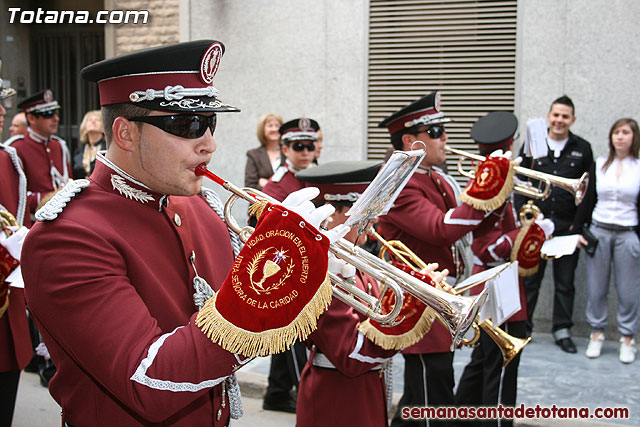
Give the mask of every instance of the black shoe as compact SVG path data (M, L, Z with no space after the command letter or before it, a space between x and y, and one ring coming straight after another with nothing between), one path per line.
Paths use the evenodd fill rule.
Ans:
M296 413L296 401L287 394L287 396L280 398L275 398L271 396L265 396L263 403L263 409L266 410L277 411L291 413Z
M568 338L564 338L555 341L556 345L558 345L564 352L571 353L577 353L577 349L570 337L566 337Z

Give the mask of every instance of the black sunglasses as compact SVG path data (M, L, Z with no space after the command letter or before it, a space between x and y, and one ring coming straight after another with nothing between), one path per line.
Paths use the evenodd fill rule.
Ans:
M305 148L310 152L316 151L315 150L315 145L313 142L309 143L295 142L291 144L291 147L294 151L299 152L303 151Z
M46 119L51 118L55 115L58 115L58 111L56 110L51 110L51 111L32 113L37 117L41 117Z
M417 130L416 135L420 133L425 132L429 135L430 138L434 139L438 139L442 137L442 136L445 132L445 127L442 125L433 125L431 126L425 130Z
M217 122L217 115L215 114L208 116L197 114L175 114L177 115L157 116L148 116L128 118L127 120L135 122L141 122L150 124L166 132L176 136L188 139L196 139L201 137L209 128L213 136Z

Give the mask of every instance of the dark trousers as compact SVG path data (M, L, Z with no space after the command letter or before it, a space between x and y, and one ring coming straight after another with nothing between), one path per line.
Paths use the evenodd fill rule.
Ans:
M401 415L402 407L426 407L453 406L454 402L453 390L454 386L453 359L454 352L419 354L403 354L405 362L404 371L404 385L403 394L398 404L398 409L394 415L390 427L411 426L428 426L432 427L453 425L452 420L437 420L433 419L421 420L402 420Z
M291 391L294 387L297 389L301 373L307 361L307 356L306 347L300 342L296 342L287 350L281 353L271 355L271 362L265 399L283 400L289 397Z
M11 427L15 404L17 393L20 374L20 370L14 370L0 373L0 427Z
M552 333L561 329L569 329L573 326L572 317L575 290L574 283L575 271L577 266L579 254L579 250L577 248L574 254L566 256L553 260L554 298L552 322ZM538 272L531 276L524 278L524 284L526 295L528 311L528 321L527 325L530 334L533 328L533 323L532 319L537 301L540 287L544 274L547 261L541 258L539 265Z
M455 397L455 406L474 407L483 406L494 407L501 403L505 407L514 407L516 402L518 367L521 353L517 354L503 370L503 356L498 346L487 333L481 330L479 345L473 350L470 361L465 368L459 382ZM473 420L457 423L462 426L495 426L510 427L514 424L511 419L494 420ZM502 327L508 334L518 338L526 338L528 335L525 321L507 323Z

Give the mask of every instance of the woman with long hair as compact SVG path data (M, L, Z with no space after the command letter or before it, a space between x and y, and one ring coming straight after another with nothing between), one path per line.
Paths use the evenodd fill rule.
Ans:
M81 144L76 148L73 159L73 175L74 179L80 179L89 177L95 165L95 159L98 151L106 149L106 145L103 126L102 118L100 110L91 110L86 113L79 127L80 139Z
M640 133L637 122L630 118L622 118L615 122L609 132L609 152L608 157L597 158L595 169L595 198L592 202L593 207L589 231L598 241L592 256L586 258L588 296L586 317L592 331L586 353L589 358L599 357L604 339L604 332L607 326L608 306L607 298L611 269L614 273L614 282L618 298L617 325L621 335L619 358L622 363L630 363L634 361L636 352L634 336L637 332L640 301L640 241L638 236L639 214L638 210L640 191ZM583 238L580 243L587 244L587 240Z

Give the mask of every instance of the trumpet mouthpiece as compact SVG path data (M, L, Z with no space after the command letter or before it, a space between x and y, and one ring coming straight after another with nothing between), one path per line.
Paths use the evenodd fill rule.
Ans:
M197 176L201 176L206 175L206 174L208 171L205 163L202 163L195 168L195 173Z

